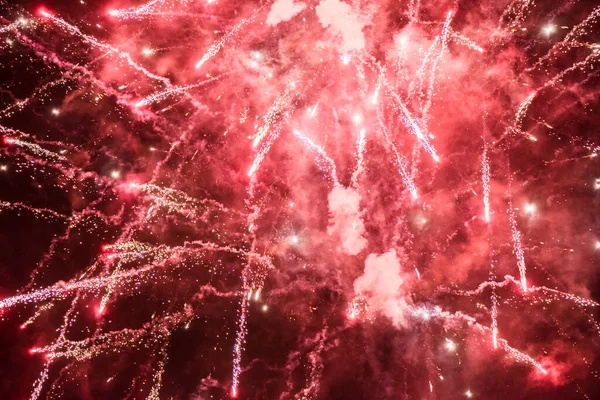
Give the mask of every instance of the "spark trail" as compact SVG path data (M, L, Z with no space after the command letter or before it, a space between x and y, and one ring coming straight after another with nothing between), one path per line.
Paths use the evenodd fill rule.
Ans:
M483 192L484 214L485 221L489 223L490 221L490 169L488 155L487 143L484 140L484 148L482 158L481 176Z

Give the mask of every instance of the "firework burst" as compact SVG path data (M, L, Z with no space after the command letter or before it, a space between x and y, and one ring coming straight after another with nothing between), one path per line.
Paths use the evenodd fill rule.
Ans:
M0 308L3 329L3 398L249 398L262 399L373 398L596 398L598 393L600 326L597 321L600 187L598 115L600 7L574 2L516 0L512 2L343 1L339 0L249 2L154 0L146 2L53 3L41 8L1 3L0 50L4 74L0 98L0 211L3 250Z

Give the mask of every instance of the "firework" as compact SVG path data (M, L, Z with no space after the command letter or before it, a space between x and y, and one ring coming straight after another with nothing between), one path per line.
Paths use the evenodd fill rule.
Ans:
M3 4L0 20L0 49L5 76L0 94L0 210L3 243L0 311L6 360L2 374L15 385L3 398L259 398L263 399L372 398L493 398L501 385L504 398L597 398L598 352L597 291L595 287L600 244L597 220L600 140L597 128L600 8L594 4L522 1L460 3L413 0L405 3L331 0L252 2L161 0L116 2L98 4L54 2L55 10Z

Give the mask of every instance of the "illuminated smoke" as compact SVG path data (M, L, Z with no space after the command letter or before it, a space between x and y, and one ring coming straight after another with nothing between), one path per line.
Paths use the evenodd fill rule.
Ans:
M357 278L354 283L354 291L356 295L362 295L366 296L370 311L375 312L380 312L390 318L396 326L401 326L406 324L406 319L408 312L407 301L403 294L403 288L404 280L401 270L400 262L394 249L380 255L374 254L369 254L365 261L364 274Z
M266 23L270 25L276 25L282 22L288 21L296 15L306 8L306 4L302 2L294 2L294 0L276 0L272 5L270 10L267 16Z
M345 188L339 185L335 185L328 196L328 202L331 215L328 232L334 235L340 239L341 248L344 253L351 255L358 255L367 245L367 239L364 237L365 229L360 210L360 202L361 198L357 191L351 188Z
M340 50L342 52L362 49L365 45L365 39L362 31L365 25L360 15L352 10L352 7L348 4L339 0L321 0L319 4L315 7L316 14L322 26L330 29L333 35L341 35L342 39Z

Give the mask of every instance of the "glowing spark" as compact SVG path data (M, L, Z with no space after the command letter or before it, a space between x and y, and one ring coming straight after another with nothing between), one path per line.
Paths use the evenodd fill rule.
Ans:
M512 202L509 202L509 219L510 221L514 253L517 259L517 263L520 275L521 285L523 292L526 293L527 291L526 268L524 257L524 253L522 248L521 237L521 232L518 230L517 225L516 216L512 207Z
M441 161L435 149L431 144L427 136L424 135L421 129L412 115L408 110L402 101L399 96L390 89L390 92L401 114L401 119L405 125L412 134L416 136L419 142L423 147L431 156L435 162Z
M413 180L408 170L408 163L405 157L399 153L395 145L392 141L388 133L387 128L379 115L379 121L381 129L388 144L391 148L394 154L395 158L395 162L397 166L399 174L402 178L404 184L409 191L413 199L418 199L418 192Z
M222 47L235 37L246 25L248 25L254 21L257 15L256 11L251 17L243 19L231 30L220 39L210 46L206 53L202 57L197 63L195 67L197 69L204 65L207 61L213 57L220 51Z
M373 94L372 99L372 103L373 105L377 104L377 102L379 94L380 86L379 81L378 84Z
M41 10L42 15L48 18L71 34L78 36L88 43L111 53L113 53L126 60L129 66L150 78L160 81L166 85L171 86L170 81L166 78L153 74L146 69L135 63L129 54L121 51L117 48L111 45L106 44L99 41L93 37L82 33L80 29L55 16L43 10Z
M325 151L321 146L317 145L307 137L300 132L296 130L293 131L295 136L299 138L310 150L315 152L325 163L319 163L319 166L323 169L329 169L330 176L335 185L339 184L337 176L337 169L334 161L329 157Z
M498 324L497 320L498 314L498 303L494 288L493 287L491 297L492 303L491 310L492 326L491 324L492 336L492 340L493 348L496 349L498 348Z
M487 144L484 144L484 149L482 159L482 170L481 168L482 176L483 195L484 209L484 217L486 222L490 223L490 198L489 200L490 192L490 169L488 156L487 151Z
M531 214L535 213L536 209L536 208L535 204L531 203L529 203L525 205L525 211L527 214Z
M435 78L437 74L438 65L447 49L448 37L450 33L450 25L453 16L452 12L448 12L442 31L441 40L441 48L438 55L434 60L431 70L430 75L429 85L427 93L427 99L423 111L424 119L427 120L430 108L431 108L435 86ZM439 161L434 151L432 155L435 161Z
M316 113L318 106L319 102L317 102L313 108L312 108L310 112L311 118L315 118L313 117L317 114Z
M355 188L358 184L358 180L360 176L364 169L364 155L366 143L366 133L365 129L360 129L357 144L357 165L355 170L352 176L352 181L351 185Z
M543 30L547 37L548 36L554 32L555 32L555 27L556 26L548 24L550 25L546 25L543 29Z
M141 107L155 103L163 100L171 96L189 91L191 89L203 86L207 84L216 81L221 77L213 77L197 83L178 87L172 87L166 90L152 94L139 101L135 105L135 107Z

